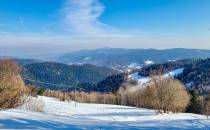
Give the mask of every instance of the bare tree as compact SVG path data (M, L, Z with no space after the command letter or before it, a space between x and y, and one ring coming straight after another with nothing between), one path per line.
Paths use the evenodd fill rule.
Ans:
M145 107L145 105L143 104L145 104L142 88L143 87L139 85L131 86L133 85L129 85L125 87L123 86L122 88L121 86L116 95L116 96L118 100L117 101L118 104L130 106L141 107Z
M20 73L20 69L16 63L12 60L0 60L0 93L1 97L0 100L0 107L1 109L12 108L22 104L23 103L23 99L25 88L24 83L21 78L19 74Z
M151 82L147 88L146 88L144 93L147 106L157 109L159 112L164 111L162 112L167 113L170 111L174 112L183 111L186 107L188 104L189 100L189 96L184 86L180 81L171 79L166 79L160 76L156 76L152 78Z
M210 102L209 100L206 104L205 109L205 115L207 116L207 120L210 115Z
M207 120L210 115L210 95L208 96L204 99L204 111L203 111L207 118Z

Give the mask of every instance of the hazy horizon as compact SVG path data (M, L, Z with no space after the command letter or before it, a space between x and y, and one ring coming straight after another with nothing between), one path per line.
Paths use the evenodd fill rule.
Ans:
M71 51L54 52L53 52L33 53L35 54L29 53L27 54L23 52L24 53L19 52L15 53L8 52L10 53L4 52L6 53L0 53L0 57L11 58L29 59L38 59L47 61L48 60L50 61L58 58L63 55L70 53L81 51L88 50L88 51L102 49L124 49L135 50L139 49L146 50L163 50L180 49L199 50L210 51L210 49L205 49L189 48L168 48L164 49L150 48L123 48L115 47L117 48L106 47L102 47L100 48L84 49L75 50Z
M106 47L115 48L126 48L130 49L141 48L167 49L172 48L210 49L210 28L210 16L210 1L206 0L199 1L195 0L178 0L174 1L162 0L133 0L132 2L129 0L114 0L112 1L106 0L44 0L40 1L36 0L2 0L0 3L0 56L20 56L57 54L86 49L93 49Z

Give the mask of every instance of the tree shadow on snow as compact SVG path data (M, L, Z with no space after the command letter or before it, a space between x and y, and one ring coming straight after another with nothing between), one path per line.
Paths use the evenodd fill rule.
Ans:
M82 128L77 126L68 124L64 124L59 122L46 121L40 120L42 121L29 119L15 118L17 119L0 119L0 129L48 129L63 130L71 128L73 130L78 130Z

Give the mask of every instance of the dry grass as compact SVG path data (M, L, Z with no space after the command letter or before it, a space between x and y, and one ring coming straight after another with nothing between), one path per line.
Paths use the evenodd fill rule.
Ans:
M32 111L39 112L43 112L44 110L45 104L42 100L35 98L28 98L28 99L25 104L20 108L22 109Z

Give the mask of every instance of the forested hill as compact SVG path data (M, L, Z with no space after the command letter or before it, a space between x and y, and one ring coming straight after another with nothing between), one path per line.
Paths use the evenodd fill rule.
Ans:
M25 80L26 84L30 84L41 87L54 89L65 90L71 90L72 86L77 86L83 91L94 91L107 92L116 91L122 84L126 82L126 75L122 74L115 70L105 67L100 67L93 65L69 65L57 63L49 62L43 63L38 63L27 65L25 65L23 70L22 75ZM184 60L179 60L177 61L151 65L144 68L140 71L140 75L144 76L148 76L152 73L160 70L164 73L180 68L184 68L183 73L175 77L185 84L189 89L194 89L201 94L206 94L210 92L210 59L186 59Z
M207 61L204 59L184 59L180 60L168 62L163 63L159 64L155 64L142 68L140 74L144 76L148 76L153 73L159 71L161 73L168 73L166 72L174 70L178 68L186 68L190 66L194 66L198 63L200 63L202 61Z
M177 78L179 79L185 84L189 87L191 87L196 90L201 94L208 94L210 91L210 59L205 59L207 60L201 60L201 61L196 63L196 64L189 65L185 67L183 74L179 75Z
M29 84L37 86L46 87L54 89L60 89L60 90L64 89L68 89L68 87L71 87L75 85L83 84L87 83L94 84L102 80L111 75L119 73L116 71L106 67L100 67L93 65L85 64L87 65L69 65L57 63L50 62L46 62L44 63L38 63L27 65L25 65L22 74L22 76L25 80L26 84ZM55 85L58 84L60 85Z

